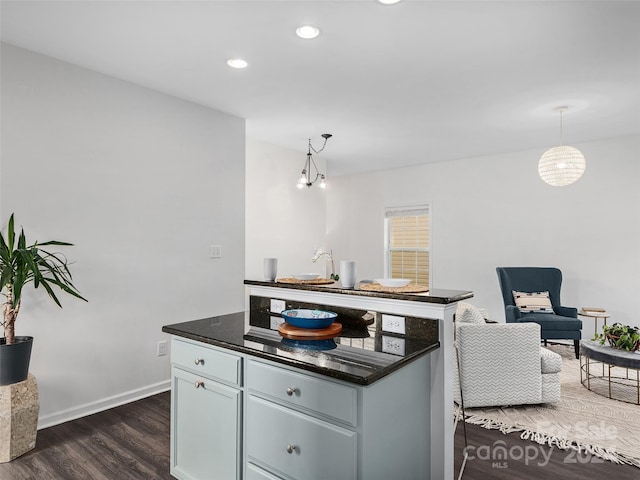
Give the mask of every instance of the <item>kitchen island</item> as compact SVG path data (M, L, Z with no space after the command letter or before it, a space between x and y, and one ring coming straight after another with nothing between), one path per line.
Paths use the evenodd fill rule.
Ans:
M427 294L405 295L345 289L338 286L285 285L273 282L246 281L248 296L247 311L166 326L162 330L172 335L172 433L171 438L172 474L178 478L319 479L453 478L453 399L451 381L453 312L458 301L473 296L469 291L432 291ZM335 311L344 330L335 338L309 342L285 338L278 333L282 308L319 308Z

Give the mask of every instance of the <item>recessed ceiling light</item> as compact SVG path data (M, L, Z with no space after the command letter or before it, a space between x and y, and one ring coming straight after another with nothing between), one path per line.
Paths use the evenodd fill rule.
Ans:
M227 62L228 65L233 68L240 69L247 68L248 64L245 60L237 58L235 59L229 59Z
M395 4L400 2L402 0L377 0L378 2L382 4L389 5Z
M307 39L312 39L317 37L320 32L318 28L310 25L304 25L296 28L296 33L300 38Z

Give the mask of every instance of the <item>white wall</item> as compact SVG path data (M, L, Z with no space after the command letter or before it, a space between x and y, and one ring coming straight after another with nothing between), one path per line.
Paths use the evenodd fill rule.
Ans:
M582 179L568 187L550 187L540 180L537 173L537 163L542 151L529 151L460 160L337 178L332 180L332 190L327 198L327 240L338 258L350 257L358 262L359 278L374 278L383 274L383 207L430 202L432 207L432 259L434 287L475 291L474 304L488 308L494 318L504 320L502 301L495 270L496 266L558 266L563 272L562 302L569 306L597 306L606 308L612 315L611 320L640 325L640 201L640 136L632 136L575 145L582 150L587 160L587 169ZM583 339L593 335L593 319L584 321Z
M28 240L67 240L77 245L65 251L70 258L76 286L89 301L85 303L66 295L61 297L64 309L59 309L41 292L26 292L17 325L17 334L35 336L31 370L38 379L41 404L41 426L168 387L170 357L156 357L156 341L169 339L160 329L164 325L244 309L244 120L18 48L2 44L2 121L0 217L3 228L12 211L26 230ZM209 245L222 244L223 259L209 259Z
M311 260L315 248L325 246L326 210L326 198L332 179L328 179L329 188L325 191L315 185L309 188L297 189L296 184L306 159L306 143L302 141L300 151L286 149L264 142L247 139L246 151L246 279L263 280L263 257L278 257L278 277L287 277L295 273L314 272L325 274L326 262L320 261L314 264ZM313 156L320 171L325 172L325 163L321 156Z

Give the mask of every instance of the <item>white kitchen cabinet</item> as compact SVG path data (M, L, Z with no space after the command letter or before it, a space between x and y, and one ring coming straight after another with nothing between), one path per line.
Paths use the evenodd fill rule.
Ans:
M207 346L175 339L172 342L171 446L171 474L181 480L219 479L223 480L240 479L242 470L242 417L241 366L242 358Z
M246 378L246 479L324 480L329 479L352 480L387 480L391 478L429 478L429 446L428 389L424 381L429 370L429 357L425 356L369 386L355 385L258 359L248 358Z
M429 387L430 355L424 355L368 385L359 385L251 355L173 336L172 349L171 474L181 480L328 480L387 480L391 478L430 479L430 406Z

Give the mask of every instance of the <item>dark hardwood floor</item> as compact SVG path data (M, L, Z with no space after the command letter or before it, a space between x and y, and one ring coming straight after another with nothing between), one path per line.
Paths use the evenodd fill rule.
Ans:
M39 430L35 449L9 463L0 464L0 480L114 480L173 479L169 472L170 393L166 392L103 412L45 429Z
M617 464L570 450L564 450L546 445L541 445L528 440L520 440L520 433L503 434L496 430L489 430L476 425L466 424L470 456L476 457L467 461L463 476L463 480L480 480L485 479L508 480L552 479L557 480L587 480L593 479L640 480L640 468L628 465ZM464 440L462 424L458 423L455 440L455 474L457 478L463 458ZM501 446L507 450L507 458L503 460L491 460L492 454L497 452Z
M169 456L170 394L167 392L103 412L39 431L36 449L9 463L0 464L0 480L168 480L173 478L169 473ZM624 465L620 465L519 439L518 433L506 435L474 425L466 425L471 454L477 457L467 461L463 480L506 479L511 480L548 479L561 480L572 479L595 479L640 480L640 468ZM456 448L455 452L456 478L461 463L464 444L461 423L456 431ZM506 460L498 461L485 458L496 451L496 446L504 446L508 454ZM422 480L397 477L397 480Z

